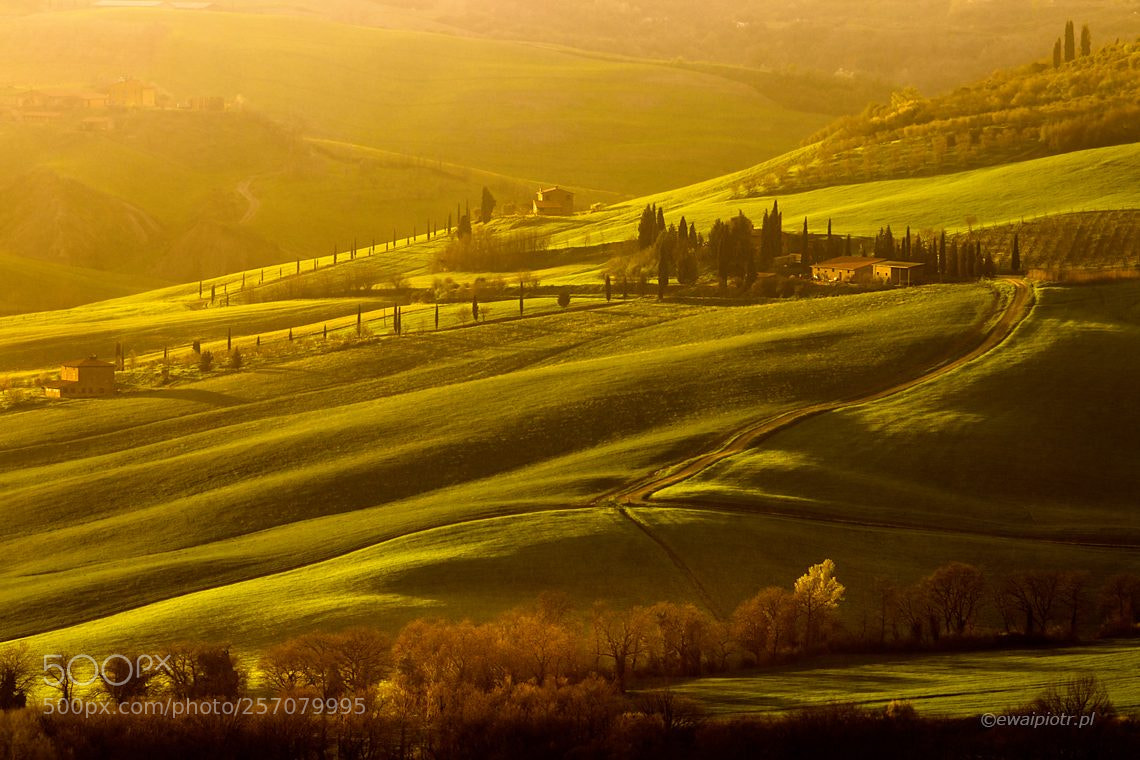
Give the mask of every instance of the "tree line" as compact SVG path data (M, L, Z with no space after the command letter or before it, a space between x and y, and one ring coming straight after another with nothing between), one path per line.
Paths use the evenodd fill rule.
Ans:
M780 290L781 280L757 285L762 275L773 274L807 279L811 275L811 265L842 256L872 256L886 259L925 264L928 281L952 282L992 277L998 273L998 264L979 236L972 233L948 237L945 230L913 234L909 225L903 235L896 235L888 224L872 238L864 239L836 233L829 218L825 234L811 233L805 216L800 234L790 234L783 231L783 214L777 198L770 209L765 209L759 227L741 211L726 221L718 218L704 235L682 215L677 223L667 223L664 208L650 203L643 210L637 224L637 252L610 261L607 276L618 276L625 291L629 280L638 280L643 291L646 278L656 277L658 298L663 297L670 282L692 287L703 277L714 278L723 294L732 286L736 291L758 295L791 295ZM1015 232L1009 254L1009 271L1016 273L1023 271L1018 237Z
M110 660L95 686L82 690L65 678L49 689L41 685L44 672L26 645L7 645L0 657L0 747L23 747L13 756L24 757L98 756L99 747L115 746L115 757L152 757L182 746L180 757L272 756L309 758L546 757L554 747L600 757L656 756L677 741L684 750L706 724L698 706L663 689L629 689L660 678L689 677L833 651L853 651L896 643L963 646L1004 631L1024 638L1070 640L1096 619L1102 635L1135 635L1140 611L1140 576L1118 573L1095 589L1087 572L1036 570L990 579L976 566L952 561L908 586L876 580L861 632L841 622L837 612L849 593L829 559L809 567L791 586L762 588L723 620L692 604L667 602L621 609L599 602L587 610L576 610L564 595L551 593L485 622L417 618L392 637L372 627L305 634L264 650L253 672L226 645L180 644L161 649L162 668L141 674L130 668L133 656ZM346 700L360 709L177 721L153 716L77 719L18 710L46 691L55 699L85 698L122 706L164 699L233 701L255 695L340 706ZM1025 709L1039 710L1081 701L1074 710L1112 710L1106 695L1094 682L1050 689ZM917 720L912 707L895 705L880 715L843 707L848 720ZM987 603L998 611L1002 629L985 629L978 621Z

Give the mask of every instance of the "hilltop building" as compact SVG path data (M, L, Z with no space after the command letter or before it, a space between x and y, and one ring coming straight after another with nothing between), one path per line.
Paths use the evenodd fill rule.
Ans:
M876 280L893 285L915 285L922 284L924 280L925 264L918 262L894 261L879 261L874 266L874 276Z
M863 284L870 283L875 275L875 265L883 263L887 260L873 257L847 256L830 259L811 266L813 278L830 282L849 282Z
M533 203L533 214L543 216L570 215L574 214L574 193L556 186L539 190Z
M113 394L115 389L115 365L98 359L93 355L85 359L64 363L61 369L61 380L45 383L45 396L53 398L86 398Z

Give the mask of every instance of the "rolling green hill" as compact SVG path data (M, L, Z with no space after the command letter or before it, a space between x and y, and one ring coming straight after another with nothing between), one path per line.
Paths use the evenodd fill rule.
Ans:
M428 33L367 28L299 16L192 13L154 9L91 9L7 17L0 23L0 67L6 72L0 107L13 117L0 123L0 252L47 261L182 281L306 257L445 224L459 202L478 202L482 186L489 186L504 211L512 204L526 209L539 183L557 183L577 190L579 207L723 173L784 151L827 119L821 115L781 105L732 78L666 65L578 54L570 51ZM24 123L18 95L27 89L61 87L102 89L123 75L155 82L162 111L111 112L111 130L83 130L87 110L64 111L42 123ZM227 114L185 110L199 97L222 97L229 103ZM76 302L45 292L35 306L51 309Z
M71 402L7 414L1 438L7 563L0 587L7 637L49 631L98 618L97 624L61 635L102 645L115 640L154 641L191 629L253 645L311 627L369 621L390 627L425 609L475 614L500 609L543 587L565 587L584 603L604 588L615 601L649 601L663 592L684 599L693 592L656 546L607 506L586 507L609 488L682 457L739 423L805 402L880 384L930 364L978 328L996 301L991 287L939 288L753 307L712 309L633 302L604 309L403 338L96 403ZM724 593L744 593L759 579L745 572ZM585 551L596 569L582 576L579 560ZM795 566L817 552L807 545ZM645 574L646 561L663 571ZM710 378L710 361L722 368Z
M796 192L831 185L946 173L1099 147L1140 141L1140 109L1134 96L1140 87L1140 42L1117 42L1055 68L1042 62L995 72L987 78L928 99L912 89L895 92L886 103L868 105L860 114L841 117L805 142L804 149L764 163L744 179L743 195Z
M966 231L971 226L991 226L1082 211L1140 208L1140 143L1089 150L939 176L839 185L800 193L752 198L739 197L740 189L754 169L616 205L588 217L547 223L547 228L562 239L579 244L603 238L610 240L634 236L641 212L649 202L664 208L668 223L673 223L683 215L705 234L717 218L727 219L741 211L757 223L777 199L784 216L786 233L798 232L806 215L811 233L823 233L830 218L836 234L871 235L889 223L898 231L909 225L915 230Z
M102 84L127 73L156 83L175 102L202 95L223 96L308 134L518 176L631 194L684 183L744 166L782 151L823 122L823 117L777 107L750 87L714 76L659 65L604 59L526 45L344 25L303 18L225 13L187 13L158 9L103 9L35 15L6 21L0 29L0 60L10 81L33 85ZM87 42L80 48L68 44L77 37Z
M722 504L770 504L778 512L998 535L1140 545L1140 520L1131 506L1140 481L1132 464L1140 453L1130 432L1139 421L1130 405L1118 403L1140 371L1135 349L1140 343L1140 308L1136 303L1136 283L1089 289L1044 288L1034 316L1021 328L1011 346L975 366L891 399L810 420L765 442L763 448L722 462L690 481L657 494L660 499Z

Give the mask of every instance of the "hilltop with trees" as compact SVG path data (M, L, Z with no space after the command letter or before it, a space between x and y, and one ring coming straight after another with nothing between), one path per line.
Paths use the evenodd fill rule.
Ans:
M895 91L889 102L871 105L857 115L842 117L804 142L804 148L758 166L737 189L744 196L793 192L832 185L947 173L1140 140L1140 106L1135 99L1140 87L1140 42L1113 42L1094 52L1087 26L1083 32L1080 54L1054 51L1053 63L1040 62L996 72L982 81L930 99L911 88Z

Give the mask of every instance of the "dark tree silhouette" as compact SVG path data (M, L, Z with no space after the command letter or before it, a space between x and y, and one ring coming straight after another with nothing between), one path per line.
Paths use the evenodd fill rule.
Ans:
M1091 55L1091 33L1087 24L1082 26L1080 45L1080 56L1085 57Z
M1064 39L1064 59L1066 63L1073 61L1075 57L1076 48L1074 26L1073 22L1069 20L1066 25Z
M638 246L641 251L652 246L656 240L657 236L657 225L655 212L651 206L647 205L642 213L638 228Z
M493 211L497 204L496 200L487 187L485 185L482 190L481 206L480 210L481 214L481 221L485 224L490 222L492 217Z

